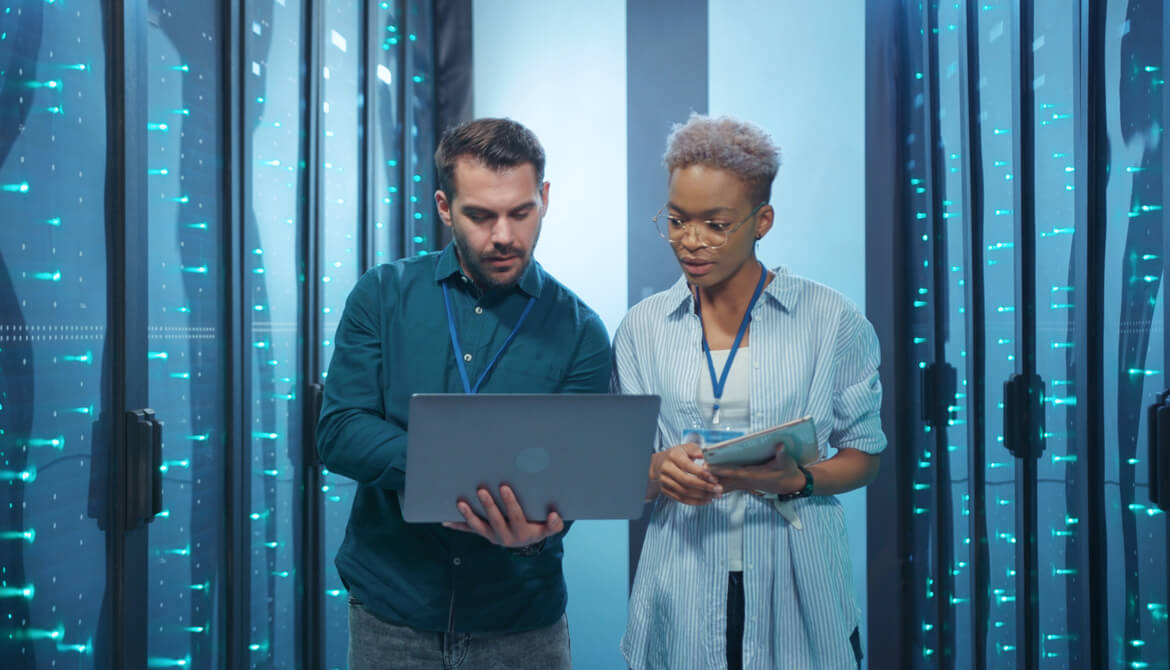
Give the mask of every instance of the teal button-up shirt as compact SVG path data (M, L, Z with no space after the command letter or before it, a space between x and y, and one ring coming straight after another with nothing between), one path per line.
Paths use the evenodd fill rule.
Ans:
M425 631L514 632L549 626L563 614L567 597L561 567L561 537L550 537L541 553L522 557L473 535L449 530L437 524L407 524L403 519L397 494L404 489L410 396L415 393L464 393L448 329L442 286L447 284L458 338L464 353L471 356L466 369L473 385L514 328L530 297L537 299L523 325L483 382L480 393L602 393L608 390L612 362L608 334L598 315L533 261L513 287L484 294L462 273L454 247L449 244L441 253L409 258L376 267L361 277L348 299L334 339L335 348L326 380L316 447L327 469L358 481L345 539L334 562L347 588L367 609L384 620Z

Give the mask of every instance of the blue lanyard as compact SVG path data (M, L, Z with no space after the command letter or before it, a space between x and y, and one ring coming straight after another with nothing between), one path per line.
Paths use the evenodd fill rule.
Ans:
M535 297L530 297L525 307L511 332L495 355L485 368L473 387L471 386L461 347L457 336L447 284L443 283L442 288L449 328L450 337L463 386L467 394L477 393L484 380L519 331L535 302Z
M721 375L717 377L709 346L701 320L701 300L696 289L696 312L700 317L700 324L703 332L702 343L706 356L711 379L714 402L713 407L713 423L718 423L719 413L719 403L735 356L749 324L751 319L751 313L763 290L767 276L767 271L761 262L761 275L729 353Z

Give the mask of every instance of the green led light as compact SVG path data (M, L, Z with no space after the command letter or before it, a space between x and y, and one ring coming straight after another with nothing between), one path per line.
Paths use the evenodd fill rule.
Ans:
M30 601L35 595L35 588L32 584L22 587L0 586L0 598L24 598Z
M32 277L37 280L43 281L60 282L61 278L60 270L56 270L51 272L39 272L33 273Z
M24 471L0 470L0 481L21 481L30 483L36 480L36 468L31 466Z
M59 435L51 438L30 438L26 444L30 447L50 447L62 451L65 446L65 439L63 435Z
M190 663L190 657L181 659L158 657L150 657L148 660L148 668L155 668L187 667Z
M182 272L186 273L195 274L208 274L208 266L204 265L199 266L186 266L182 267Z
M278 433L270 432L253 432L253 439L271 440L275 440L279 439L280 435Z
M35 528L22 531L0 531L0 540L13 540L26 541L31 544L35 542L36 534Z

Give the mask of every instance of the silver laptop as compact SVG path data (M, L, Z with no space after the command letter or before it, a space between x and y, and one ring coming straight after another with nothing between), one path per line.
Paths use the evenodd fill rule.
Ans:
M485 485L499 504L498 485L511 484L529 520L545 521L549 509L555 508L564 519L635 519L641 516L660 403L659 396L580 394L418 394L411 396L403 515L407 522L464 521L455 504L459 498L467 500L479 515L484 513L475 491Z

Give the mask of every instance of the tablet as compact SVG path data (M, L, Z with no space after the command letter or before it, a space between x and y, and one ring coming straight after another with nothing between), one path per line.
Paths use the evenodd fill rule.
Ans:
M786 451L799 465L804 465L816 459L818 452L815 426L811 415L782 424L710 445L703 445L704 460L708 465L725 466L742 466L759 464L767 461L773 457L778 444L783 444Z
M405 490L401 502L406 522L464 521L455 504L464 498L479 515L484 514L475 491L482 486L489 488L499 505L498 488L501 483L511 484L528 519L543 522L554 507L564 519L637 519L642 515L650 458L654 448L660 399L653 395L567 394L416 394L410 398Z

